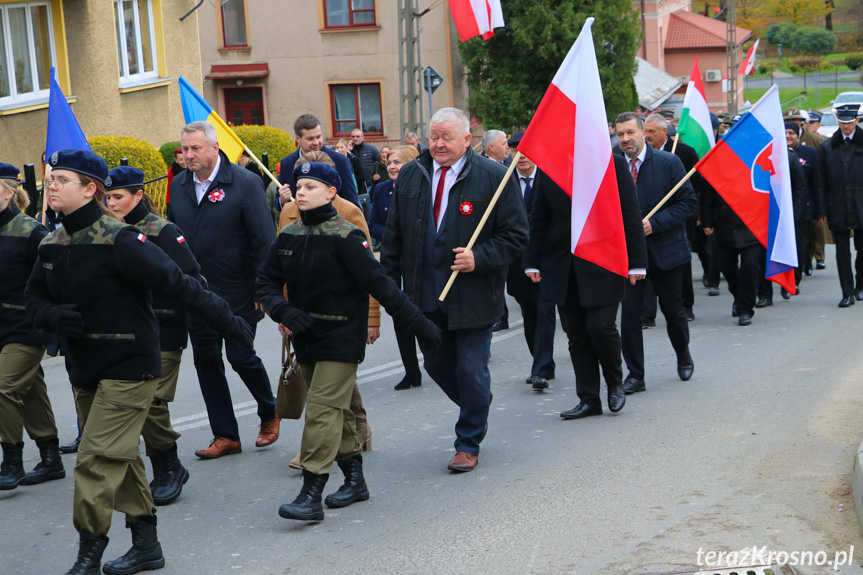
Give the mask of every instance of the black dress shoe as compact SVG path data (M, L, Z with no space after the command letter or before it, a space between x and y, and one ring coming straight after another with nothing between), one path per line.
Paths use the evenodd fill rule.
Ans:
M782 288L780 293L781 293L782 298L785 300L790 300L791 298L791 294L784 288ZM863 295L863 293L860 294Z
M738 317L738 311L736 306L737 305L733 303L731 313L732 317Z
M677 355L677 371L679 378L683 381L688 381L692 377L694 370L694 362L688 349Z
M815 266L817 270L822 270L826 269L825 261L823 260L816 260L816 266Z
M760 298L756 301L755 306L757 308L764 308L773 305L773 301L765 298Z
M544 390L549 388L549 384L546 378L539 376L532 376L532 390Z
M81 439L80 435L79 437L75 439L72 443L64 445L60 445L58 448L59 452L64 454L77 453Z
M846 308L851 306L855 304L855 301L853 297L843 297L841 301L839 302L838 307L842 308Z
M641 320L642 329L655 328L656 326L655 318L648 318L642 317Z
M855 290L854 296L857 301L863 301L863 290Z
M807 266L804 270L804 274L807 276L812 276L813 274L813 269L811 266Z
M623 388L626 395L629 395L638 392L646 391L646 386L644 380L636 378L630 375L624 380L623 384Z
M691 307L689 308L685 308L685 312L687 319L687 321L693 321L695 320L695 316L693 311Z
M422 383L422 373L407 373L404 377L398 384L394 386L394 390L406 390L412 387L420 387Z
M752 316L751 314L743 313L745 314L740 315L738 319L738 324L741 326L749 326L752 322Z
M622 410L626 402L624 389L622 384L620 385L608 387L608 405L609 409L612 413L616 413Z
M708 287L708 296L719 296L721 292L719 288L714 286L710 287Z
M495 323L492 328L492 332L496 332L509 329L508 318L502 318Z
M601 406L594 406L581 402L574 408L570 410L561 412L560 417L566 420L579 419L590 416L598 415L602 415L603 411Z

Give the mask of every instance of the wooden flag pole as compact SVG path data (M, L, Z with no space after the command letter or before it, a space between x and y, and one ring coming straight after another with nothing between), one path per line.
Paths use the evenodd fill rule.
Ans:
M687 182L696 171L696 167L693 167L672 189L642 220L646 220L653 216L679 189L683 184Z
M466 247L465 251L471 251L483 227L496 204L502 192L510 178L516 166L521 154L517 151L503 179L500 183L497 189ZM444 301L460 270L453 270L451 275L439 298L439 301Z
M671 152L671 154L674 154L677 146L679 137L679 133L675 133L673 145Z
M281 187L282 185L278 180L264 165L254 154L249 148L249 147L244 145L244 149L249 156L266 174L278 187Z

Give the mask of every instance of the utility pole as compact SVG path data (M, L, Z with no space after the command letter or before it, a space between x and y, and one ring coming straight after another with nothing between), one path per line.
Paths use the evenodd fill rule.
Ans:
M418 0L398 0L399 20L399 76L400 98L400 141L408 131L419 134L422 142L426 139L421 85L422 79L422 55L420 21L418 14Z
M733 115L738 113L737 88L738 67L737 56L736 21L736 0L726 0L726 33L727 45L726 49L727 57L727 109L728 113Z

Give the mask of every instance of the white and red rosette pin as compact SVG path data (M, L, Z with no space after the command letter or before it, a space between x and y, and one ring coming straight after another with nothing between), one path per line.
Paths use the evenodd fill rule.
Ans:
M214 203L221 202L225 197L225 192L221 189L215 189L210 191L208 195L208 200Z
M466 216L471 215L474 209L472 203L465 201L460 204L459 210L461 214Z

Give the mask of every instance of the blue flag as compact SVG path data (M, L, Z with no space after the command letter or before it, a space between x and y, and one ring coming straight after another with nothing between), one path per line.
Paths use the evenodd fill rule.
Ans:
M69 148L92 150L61 89L55 80L55 67L51 67L51 72L46 149L46 161L56 151Z

